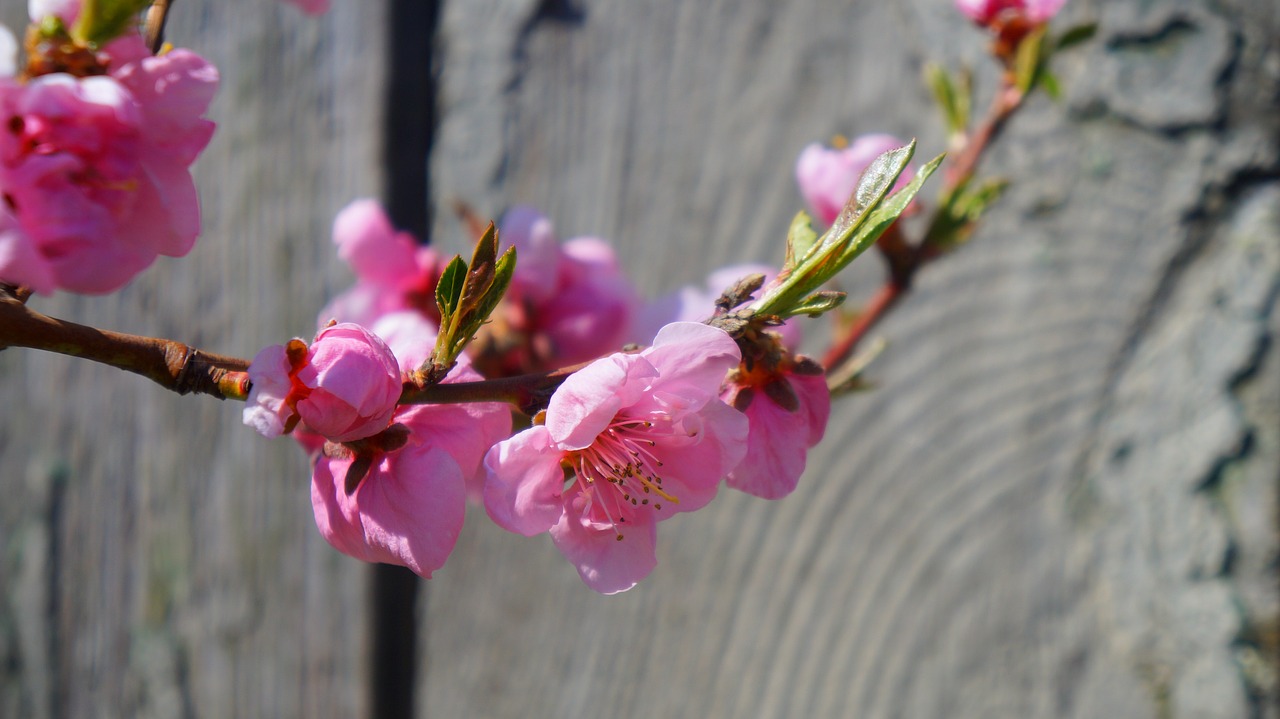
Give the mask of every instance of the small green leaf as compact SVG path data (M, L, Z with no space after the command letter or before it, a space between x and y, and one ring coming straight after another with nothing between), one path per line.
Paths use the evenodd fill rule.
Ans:
M1095 22L1089 22L1071 28L1066 31L1054 42L1055 50L1064 50L1073 48L1091 39L1096 33L1099 25Z
M944 249L951 249L969 240L977 222L989 207L997 201L1009 183L1004 180L988 180L974 189L963 186L958 187L951 196L943 199L927 232L924 240L925 244Z
M138 15L151 5L151 0L84 0L81 6L80 13L72 29L72 37L82 42L100 46L124 34L138 23Z
M938 168L945 158L944 154L936 157L918 171L912 181L879 204L871 213L855 234L844 253L839 256L837 266L841 269L873 244L888 227L893 224L919 192L925 182Z
M882 224L874 234L866 234L861 228L878 208L912 158L916 145L914 140L908 145L882 154L865 170L854 193L830 227L820 238L812 250L764 296L751 305L750 309L762 315L782 315L830 279L876 239L892 221ZM907 198L893 211L893 219L899 215L927 177L941 161L940 156L908 185L893 196L898 197L910 188Z
M496 229L492 221L476 245L459 301L459 313L465 322L469 322L486 295L495 277L498 240Z
M473 310L462 320L465 324L463 335L459 338L469 342L471 338L488 319L503 297L512 279L516 263L516 250L514 246L507 249L496 262L492 280L484 294L476 304Z
M1028 93L1034 88L1043 67L1045 58L1044 52L1047 27L1043 25L1029 32L1018 45L1014 65L1017 88L1024 94Z
M467 272L467 267L460 256L455 256L448 264L442 273L437 285L435 293L437 306L441 315L442 329L448 325L450 319L454 314L458 306Z
M876 158L863 173L853 194L827 231L819 240L816 250L810 254L810 258L843 254L838 249L847 246L855 231L867 218L871 210L875 209L886 196L913 156L917 142L913 139L909 145L885 153Z
M847 297L846 293L837 291L821 291L813 294L803 300L796 306L792 308L787 312L786 316L792 316L807 315L812 318L816 318L827 312L839 307Z
M789 268L806 258L816 245L818 236L812 225L812 219L807 212L801 211L792 219L787 238L786 259L784 263L784 268Z
M1040 74L1039 83L1041 87L1049 97L1056 101L1061 101L1062 97L1062 89L1056 76L1047 70L1042 70Z
M951 74L938 63L927 63L925 70L925 79L942 111L950 134L962 133L968 126L971 108L971 77L968 72L961 71L958 83L953 80Z

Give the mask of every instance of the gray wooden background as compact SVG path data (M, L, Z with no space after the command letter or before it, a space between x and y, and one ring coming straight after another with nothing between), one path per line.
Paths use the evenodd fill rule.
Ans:
M1280 10L1273 0L1072 1L1066 20L1099 19L1099 37L1059 63L1065 102L1031 101L990 156L985 171L1018 179L971 246L925 270L914 293L877 332L890 346L869 373L879 389L842 401L797 493L777 503L725 492L706 510L662 525L657 571L632 592L605 599L586 589L548 541L505 534L474 511L448 567L420 586L416 617L400 617L400 633L417 638L412 695L419 716L996 717L1252 717L1280 716L1280 502L1280 312ZM924 59L975 65L980 93L993 85L980 34L964 26L949 2L444 0L433 39L391 20L389 3L336 0L332 14L314 20L279 2L176 4L169 37L215 61L224 81L212 112L221 127L198 166L206 233L189 259L162 261L117 296L36 298L37 309L114 329L164 336L239 356L312 329L316 310L351 279L328 245L331 217L350 198L391 194L382 160L390 119L422 109L385 91L393 32L430 47L439 74L429 160L434 242L461 248L464 234L445 203L461 197L488 215L516 201L545 208L563 234L609 237L650 293L678 288L730 260L779 261L786 224L800 203L790 171L806 142L876 130L920 138L924 155L943 150L942 128L918 79ZM371 570L329 549L312 526L305 459L290 443L264 441L239 424L239 405L166 395L137 377L59 357L9 349L0 362L0 717L369 716L376 713ZM881 270L870 255L851 271L848 290L870 295ZM13 28L25 9L12 1L0 13Z

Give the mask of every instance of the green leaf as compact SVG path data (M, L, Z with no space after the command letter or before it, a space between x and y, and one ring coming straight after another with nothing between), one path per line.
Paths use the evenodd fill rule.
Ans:
M1049 97L1056 101L1061 101L1062 97L1062 89L1056 76L1047 70L1042 70L1040 74L1039 83L1041 87Z
M820 239L816 250L811 256L822 254L827 250L847 244L855 231L867 218L870 210L874 209L885 197L906 167L914 153L917 142L913 139L909 145L885 153L876 158L863 173L853 194L827 231Z
M1004 180L989 180L973 189L963 186L957 188L950 197L944 198L924 239L925 244L944 249L951 249L967 241L971 236L977 222L989 207L997 201L1009 183Z
M1090 22L1075 26L1067 30L1054 42L1055 50L1064 50L1073 48L1091 39L1096 33L1099 25L1095 22Z
M516 250L514 246L509 248L498 258L490 284L471 312L463 319L465 326L463 336L468 343L471 338L488 319L503 297L512 279L516 263Z
M1045 54L1045 40L1047 27L1043 25L1029 32L1018 45L1014 65L1016 84L1019 90L1025 94L1030 92L1034 87L1044 66Z
M912 158L916 145L914 140L908 145L882 154L865 170L855 191L831 226L812 249L783 280L749 308L759 314L785 315L795 305L830 279L874 241L889 224L885 224L873 235L867 236L859 230L882 202ZM941 160L940 156L909 184L909 196L893 213L894 220ZM894 197L902 195L900 190Z
M151 0L84 0L77 20L72 29L72 37L82 42L100 46L119 36L124 34L138 24L138 15L151 5Z
M945 157L945 153L937 156L918 171L912 181L879 204L869 215L838 260L838 267L842 268L873 244L879 237L905 210L918 193L927 179L938 169Z
M467 267L460 256L455 256L448 264L442 273L435 290L436 301L441 317L441 327L442 331L447 327L458 306L467 272Z
M475 314L477 309L484 299L495 277L498 240L496 229L492 221L476 245L466 277L460 299L458 313L467 321Z
M812 318L816 318L827 312L839 307L847 297L846 293L837 291L820 291L806 298L787 312L786 316L792 316L807 315Z
M793 218L788 233L787 239L786 258L784 262L784 268L789 268L806 258L816 245L818 236L812 225L812 220L808 213L801 211Z
M967 127L969 122L971 107L971 75L965 71L961 71L958 83L953 80L951 74L938 63L927 63L925 70L925 79L943 113L950 134L962 133Z

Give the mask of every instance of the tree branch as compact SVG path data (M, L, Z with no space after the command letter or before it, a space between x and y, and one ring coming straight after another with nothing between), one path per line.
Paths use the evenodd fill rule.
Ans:
M178 394L194 393L211 395L220 399L245 399L249 386L246 360L203 352L179 342L102 330L57 319L35 312L9 293L0 293L0 348L25 347L87 359L141 375Z

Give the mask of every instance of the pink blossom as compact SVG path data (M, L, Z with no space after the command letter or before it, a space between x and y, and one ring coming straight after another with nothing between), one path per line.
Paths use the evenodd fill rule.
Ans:
M496 443L510 436L511 428L511 410L506 404L495 402L474 402L458 404L402 406L397 411L393 421L407 423L405 417L413 418L416 426L428 431L433 440L450 454L461 469L471 498L480 502L484 474L481 464L486 452ZM370 330L384 340L396 357L402 372L410 372L418 368L430 355L436 341L436 327L429 321L413 310L384 315ZM447 383L478 381L484 378L471 367L464 354L442 382Z
M830 397L825 378L820 375L801 375L786 371L771 375L735 372L722 398L743 412L749 420L750 430L745 458L730 473L726 481L728 486L761 498L776 499L786 496L794 490L805 467L807 450L822 439L830 412ZM768 387L780 383L786 387Z
M465 515L465 486L461 469L447 451L437 442L430 441L429 430L414 424L412 418L399 418L409 430L408 444L391 452L377 452L369 469L351 494L346 493L347 475L355 458L337 448L334 456L318 455L314 466L311 491L314 516L319 531L334 548L360 560L406 566L424 578L443 565L456 543Z
M79 78L63 73L45 74L22 85L11 79L0 79L0 111L6 131L0 132L0 192L43 268L36 274L0 264L0 278L21 284L32 284L37 274L51 274L55 285L75 292L102 293L117 290L160 255L182 256L191 250L200 228L198 199L188 168L210 139L214 124L202 118L218 82L217 71L198 55L178 49L157 58L144 54L139 37L132 36L112 42L105 51L111 58L110 75Z
M511 417L508 407L498 402L439 405L401 405L391 421L409 432L405 447L389 450L367 450L372 454L370 471L350 494L345 489L355 454L330 446L327 451L303 437L316 462L312 480L312 502L318 528L334 548L358 559L402 565L427 578L443 564L454 545L463 522L463 497L469 494L479 501L482 482L481 462L488 448L510 435ZM430 353L436 336L435 326L416 312L404 311L383 316L371 330L386 340L403 371L415 369ZM446 376L445 383L481 379L463 360Z
M957 8L976 23L983 26L991 26L1003 15L1010 17L1020 16L1032 24L1041 24L1049 21L1065 6L1066 0L954 0Z
M80 14L81 0L28 0L29 16L33 22L38 22L47 16L55 15L62 19L66 25L71 25Z
M330 8L330 0L285 0L288 2L300 8L305 12L312 15L319 15L327 12Z
M600 238L579 237L560 244L549 220L533 208L521 206L508 210L500 225L499 237L504 246L515 246L518 258L515 273L503 302L476 348L476 363L490 376L508 375L554 368L590 360L618 349L626 342L637 303L634 289L623 274L612 248Z
M828 149L815 142L804 148L797 161L796 176L800 191L820 222L827 226L833 222L853 193L863 172L879 155L907 144L888 134L868 134L860 136L843 149ZM915 171L908 165L899 178L894 188L911 181Z
M444 264L432 248L418 244L409 233L395 230L382 207L375 200L361 199L348 204L335 218L332 241L338 246L339 256L350 265L357 277L356 285L332 300L320 313L319 320L322 325L333 319L372 326L383 315L413 308L433 321L437 319L433 292Z
M626 591L655 567L656 523L676 513L699 509L714 497L718 482L746 453L747 418L716 398L727 371L741 361L737 344L724 332L700 323L672 323L658 332L652 347L636 354L612 354L571 375L552 397L542 423L492 447L486 457L485 507L495 522L508 530L529 536L549 531L556 546L577 569L585 584L604 594Z
M389 425L401 392L401 377L395 356L382 340L362 327L352 324L337 324L320 331L309 348L300 340L268 347L259 352L250 365L249 374L252 385L244 413L244 422L265 436L271 437L290 432L300 420L311 431L335 442L353 441L378 433Z
M24 285L33 291L46 294L52 292L56 286L50 265L44 258L40 256L7 207L0 205L0 278L6 279L11 278L11 282Z

